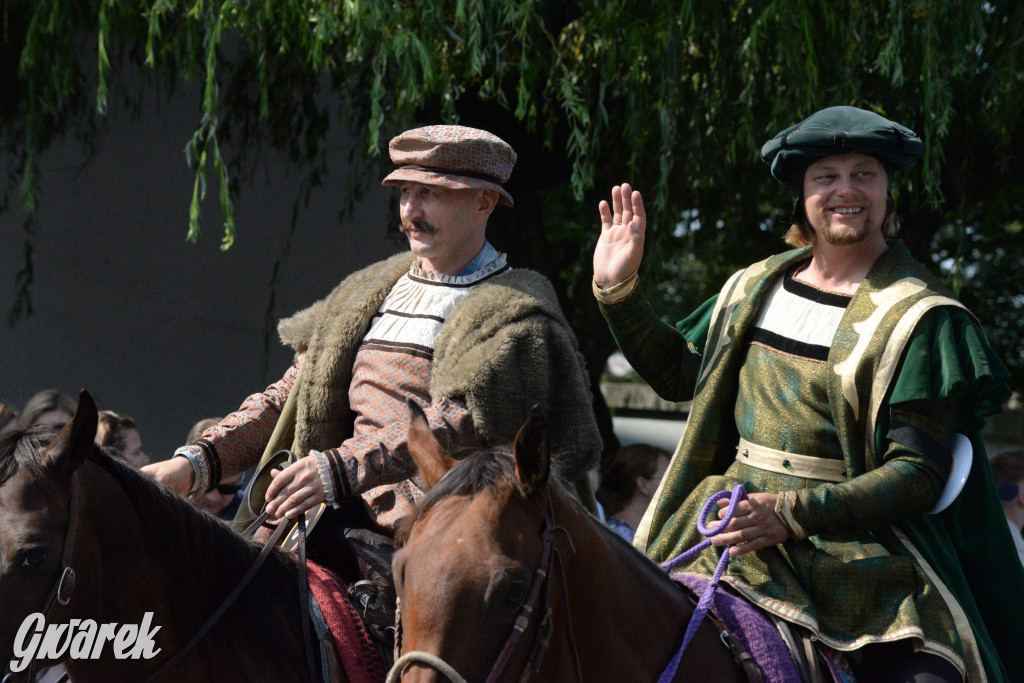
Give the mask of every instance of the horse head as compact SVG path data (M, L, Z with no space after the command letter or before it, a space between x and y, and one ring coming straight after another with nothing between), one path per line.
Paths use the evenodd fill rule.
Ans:
M535 407L515 438L511 451L484 450L455 460L435 438L421 409L410 403L409 450L430 490L403 525L399 538L404 542L393 563L401 613L400 651L419 653L407 667L396 666L397 674L405 667L404 681L432 677L438 668L454 680L484 680L500 658L502 667L517 673L525 667L542 614L526 623L522 646L508 648L508 638L525 605L538 590L537 570L545 553L549 498L553 487L547 426L542 410ZM473 647L466 647L466 636L471 633Z
M547 421L543 410L534 404L526 421L517 434L512 449L516 478L524 493L529 496L542 495L548 483L551 466ZM428 488L432 488L442 476L460 462L450 456L431 431L426 415L417 403L409 399L410 417L408 439L409 450Z
M235 534L230 527L126 463L104 453L93 443L97 425L96 404L86 392L82 392L74 419L59 432L31 430L0 439L0 659L0 679L7 683L4 668L19 668L37 654L36 668L54 663L49 656L57 646L68 673L75 681L146 680L157 671L167 680L297 680L309 670L300 625L305 603L300 602L296 561L282 551L270 552L244 585L238 579L254 568L261 547ZM107 637L97 633L97 625L110 624L129 639L132 656L122 657ZM25 618L39 613L56 643L44 648L37 637L39 620ZM18 670L10 680L31 681L28 671Z
M0 601L4 615L0 628L0 669L6 668L11 661L17 632L28 615L39 612L46 615L55 603L63 605L69 603L74 591L75 575L69 565L75 525L76 472L94 448L93 442L97 426L97 409L92 397L83 389L74 418L55 435L48 429L15 430L0 441Z

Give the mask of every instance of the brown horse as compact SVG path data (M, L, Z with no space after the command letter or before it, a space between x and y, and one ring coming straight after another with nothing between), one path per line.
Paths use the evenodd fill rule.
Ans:
M73 681L145 681L180 650L237 584L260 553L260 546L243 539L226 525L120 461L107 456L92 444L97 424L96 406L87 392L82 393L74 420L58 433L34 431L14 432L0 442L0 671L32 649L21 626L31 614L43 613L46 625L66 625L60 640L72 637L64 665ZM291 555L275 550L231 607L194 648L164 677L165 681L320 681L320 672L311 677L302 635L297 564ZM140 625L148 622L149 652L140 645L137 658L118 659L116 638L97 646L103 625ZM36 669L56 662L43 660L35 664ZM22 670L9 680L24 680ZM129 629L126 638L136 640Z
M678 649L694 606L688 597L659 568L585 512L551 476L546 423L536 408L515 439L512 454L483 451L455 461L434 438L423 415L414 413L410 426L409 448L430 491L402 527L400 537L405 543L392 562L400 603L399 659L388 681L452 680L481 681L656 681ZM747 681L712 625L704 623L688 647L673 680Z

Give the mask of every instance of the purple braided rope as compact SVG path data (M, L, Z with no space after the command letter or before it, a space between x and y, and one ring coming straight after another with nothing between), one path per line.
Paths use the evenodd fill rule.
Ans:
M737 504L741 501L747 499L747 493L743 485L736 485L731 492L724 490L713 494L705 503L697 520L697 529L705 539L684 553L660 565L662 569L669 573L677 566L694 558L701 552L711 545L711 537L721 533L733 518ZM720 558L708 588L700 598L689 623L681 646L659 678L657 683L669 683L675 676L682 656L704 618L711 604L720 579L730 560L729 545ZM714 506L721 500L726 498L730 499L726 514L714 528L708 529L704 523Z

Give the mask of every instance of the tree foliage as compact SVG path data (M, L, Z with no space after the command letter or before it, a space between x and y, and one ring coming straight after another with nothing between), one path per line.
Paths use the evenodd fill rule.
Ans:
M769 136L826 105L849 104L874 110L916 130L926 141L923 162L897 179L896 189L906 242L917 256L947 277L975 307L1021 386L1024 379L1020 219L1017 210L1024 195L1024 88L1024 6L1014 1L865 0L848 6L807 0L644 0L433 0L121 1L8 0L3 6L0 117L5 171L1 211L18 195L30 215L35 206L36 159L59 134L86 139L115 95L131 106L153 83L172 89L188 78L202 83L201 119L187 150L196 178L188 235L199 236L201 199L212 182L219 195L225 248L245 233L232 219L232 202L246 200L236 176L258 144L285 149L315 184L325 177L323 138L331 120L343 121L361 143L352 178L375 178L389 136L419 122L459 122L491 130L513 143L521 158L510 185L518 210L496 215L494 241L516 259L556 279L562 302L579 331L590 364L599 368L612 346L589 296L589 253L595 237L596 205L614 182L629 179L646 194L652 218L644 279L659 308L676 319L713 292L732 269L777 250L793 204L787 190L772 183L757 154ZM140 83L121 83L130 66L142 66Z

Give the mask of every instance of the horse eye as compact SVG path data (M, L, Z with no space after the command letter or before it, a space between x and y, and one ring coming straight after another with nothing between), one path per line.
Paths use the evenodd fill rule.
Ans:
M24 553L22 561L20 564L21 568L28 569L38 569L47 561L49 554L48 550L44 548L33 548Z
M400 551L393 556L392 571L392 581L393 579L395 589L398 595L402 595L405 575L405 569L406 563Z
M515 581L510 584L505 597L506 602L511 605L520 605L525 599L528 587L525 582Z

